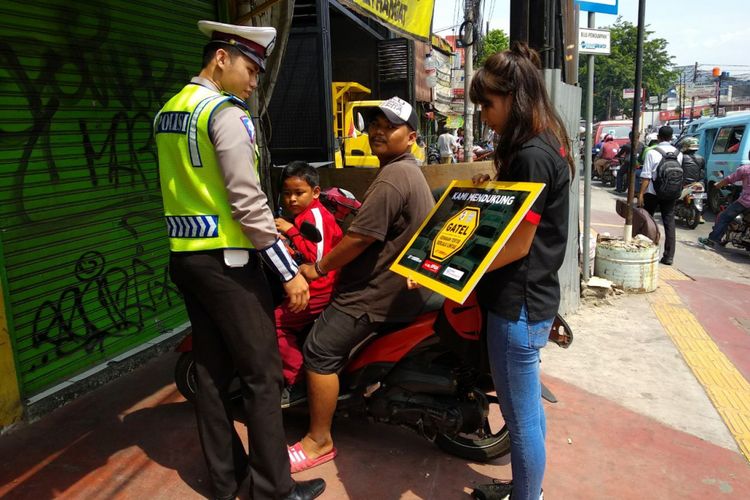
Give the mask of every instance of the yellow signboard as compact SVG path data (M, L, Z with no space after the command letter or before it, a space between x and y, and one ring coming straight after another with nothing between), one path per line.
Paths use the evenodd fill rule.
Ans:
M429 43L434 4L434 0L341 0L341 3L366 16L373 18L402 35Z
M453 181L415 235L389 269L431 289L458 303L463 303L479 281L486 270L521 222L543 189L545 184L514 182L488 182L477 186L470 181Z
M448 220L442 227L433 241L430 257L437 262L441 262L458 252L472 236L477 227L480 214L480 209L475 207L467 207L459 212Z

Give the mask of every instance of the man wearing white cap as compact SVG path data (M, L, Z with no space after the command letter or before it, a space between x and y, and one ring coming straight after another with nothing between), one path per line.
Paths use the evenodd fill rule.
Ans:
M382 103L368 121L368 132L371 151L379 158L380 166L376 177L364 195L362 205L343 238L333 249L314 265L302 264L301 271L310 281L340 268L331 303L318 318L304 345L304 361L307 375L310 412L310 429L302 440L291 447L289 452L293 472L301 471L321 464L334 458L337 453L332 441L331 426L339 390L338 373L346 362L351 350L385 323L410 321L421 312L427 293L425 289L408 290L404 278L389 271L389 267L418 229L434 205L432 194L424 176L410 150L416 139L417 117L411 105L396 96Z
M309 296L307 283L278 237L272 213L258 181L258 158L254 125L245 102L257 86L257 79L275 39L275 29L230 25L200 20L198 28L212 39L204 49L201 73L163 106L154 122L166 223L170 245L170 276L182 293L191 323L197 383L196 404L198 428L215 498L234 499L245 477L249 474L251 499L313 499L326 487L322 479L295 483L291 477L280 405L282 373L274 326L271 294L260 261L279 275L293 311L305 309ZM250 448L247 455L234 428L228 386L236 373L241 381Z

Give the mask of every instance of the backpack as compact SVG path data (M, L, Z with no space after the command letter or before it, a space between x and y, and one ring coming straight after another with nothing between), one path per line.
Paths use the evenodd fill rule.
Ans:
M687 153L683 153L683 159L682 163L683 171L683 175L685 184L688 184L692 182L702 181L704 179L700 174L700 168L698 163L692 155Z
M665 151L659 147L653 148L660 153L662 157L656 168L652 179L654 184L654 188L658 198L664 200L676 200L680 198L683 186L683 179L684 175L682 166L679 160L677 151Z
M361 204L352 193L344 189L336 187L330 187L321 191L320 196L321 203L333 214L336 221L340 224L344 221L349 214L356 214Z

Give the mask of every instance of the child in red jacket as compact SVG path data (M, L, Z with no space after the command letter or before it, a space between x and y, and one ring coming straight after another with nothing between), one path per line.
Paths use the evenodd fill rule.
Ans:
M315 168L303 161L294 161L286 167L282 176L282 203L286 211L294 217L294 225L282 218L275 219L277 230L286 236L305 262L316 263L342 239L342 232L334 217L319 201L320 192L319 175ZM310 283L310 297L308 306L305 310L295 313L291 312L286 301L275 309L275 318L278 342L281 356L286 387L282 393L282 407L286 407L303 394L298 390L304 375L301 371L303 357L297 341L297 335L312 324L329 303L337 272L332 272ZM317 243L303 237L299 230L304 221L314 225L320 233L321 239Z

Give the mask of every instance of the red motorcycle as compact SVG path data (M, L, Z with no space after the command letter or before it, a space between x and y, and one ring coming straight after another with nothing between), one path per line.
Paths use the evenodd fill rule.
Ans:
M446 452L471 461L483 462L508 454L510 443L507 429L501 418L485 353L485 316L473 295L462 305L435 295L431 305L410 324L378 333L353 354L340 376L340 390L337 413L365 415L377 421L411 428ZM176 364L175 379L178 390L188 401L193 401L196 388L191 336L189 334L176 349L181 355ZM573 334L566 322L557 315L549 339L565 349L572 343ZM306 397L290 401L289 408L306 408ZM543 397L551 402L557 402L553 395L543 386ZM232 389L239 397L239 382L236 378Z

